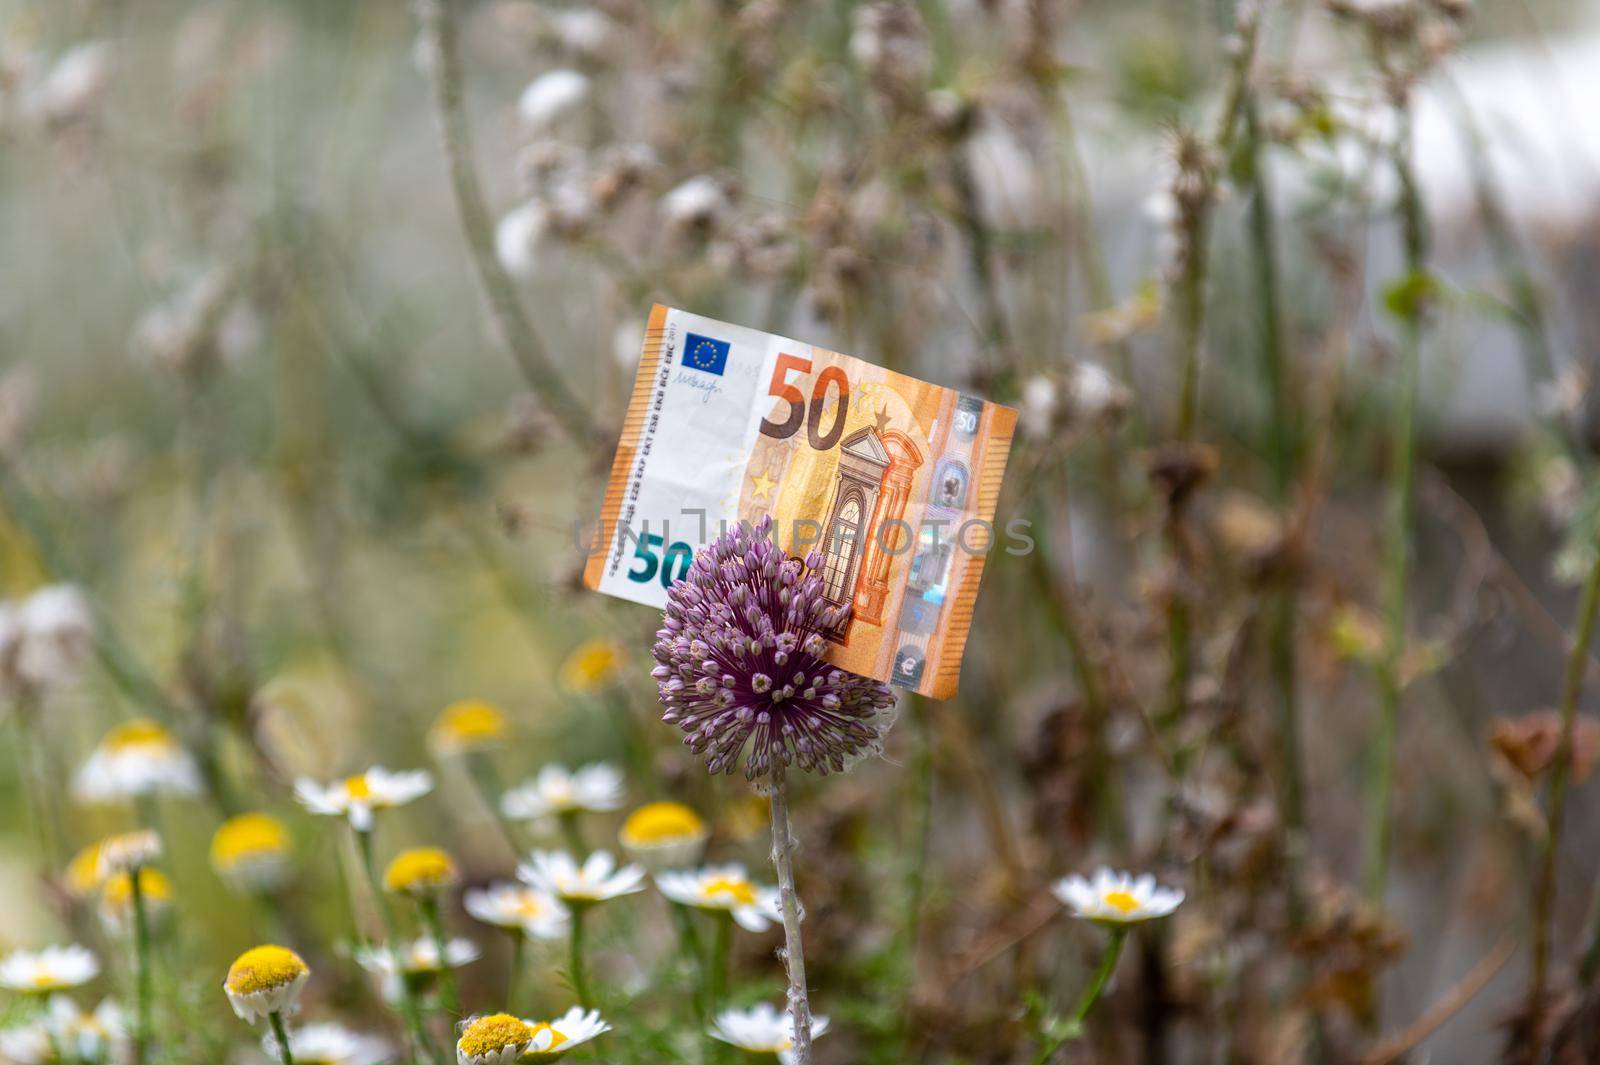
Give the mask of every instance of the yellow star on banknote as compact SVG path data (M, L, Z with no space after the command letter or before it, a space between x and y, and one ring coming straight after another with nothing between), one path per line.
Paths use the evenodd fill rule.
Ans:
M769 498L772 489L776 487L777 482L769 478L764 471L752 477L752 484L755 489L755 498Z

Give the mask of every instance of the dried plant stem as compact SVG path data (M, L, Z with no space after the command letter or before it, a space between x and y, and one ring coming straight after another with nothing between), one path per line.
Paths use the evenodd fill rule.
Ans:
M1542 1033L1539 1021L1543 1013L1551 940L1551 919L1554 900L1556 863L1565 815L1576 713L1597 613L1600 608L1600 555L1596 556L1589 573L1575 621L1576 633L1566 668L1559 707L1561 718L1559 738L1551 769L1546 814L1546 830L1539 862L1533 902L1533 948L1528 1009L1530 1034L1535 1050L1529 1060L1536 1060Z
M801 914L793 873L793 850L796 844L790 823L786 777L781 763L775 763L770 798L772 826L772 856L780 893L785 938L784 959L788 976L788 1001L794 1027L794 1054L798 1065L811 1065L812 1059L810 1010L800 923Z
M1380 701L1378 726L1373 748L1373 768L1369 783L1369 819L1366 892L1369 899L1380 901L1386 883L1391 846L1390 803L1402 696L1411 516L1415 474L1417 405L1426 296L1427 238L1425 215L1410 157L1412 149L1412 111L1408 90L1398 87L1394 103L1400 127L1391 149L1392 163L1399 183L1405 271L1404 283L1412 292L1401 308L1400 384L1396 398L1394 467L1390 479L1384 561L1385 648L1376 672Z
M512 281L496 257L493 226L476 169L470 128L463 101L463 78L456 27L449 8L450 0L413 0L428 60L426 64L457 212L478 281L499 336L525 376L575 443L589 448L600 443L600 434L587 409L562 379L519 300Z

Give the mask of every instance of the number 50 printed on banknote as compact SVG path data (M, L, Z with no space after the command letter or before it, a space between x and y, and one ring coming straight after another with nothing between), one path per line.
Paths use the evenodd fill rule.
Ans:
M585 566L585 583L592 589L659 608L700 547L734 524L771 516L778 544L794 556L821 549L825 597L851 612L828 636L834 665L943 699L954 694L986 556L995 545L995 510L1016 416L1013 410L812 345L656 305L649 318L633 392L603 503L598 544Z

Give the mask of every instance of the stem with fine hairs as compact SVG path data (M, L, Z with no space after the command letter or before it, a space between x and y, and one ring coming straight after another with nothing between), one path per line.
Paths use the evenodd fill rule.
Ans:
M477 278L498 334L526 378L574 442L589 448L600 443L600 434L588 410L561 377L520 302L511 279L496 256L493 226L476 168L470 129L463 98L463 79L456 25L449 7L452 0L415 0L414 7L428 61L423 64L427 69L456 208Z
M1555 893L1556 862L1565 814L1577 706L1587 663L1588 651L1600 602L1600 555L1596 556L1589 574L1577 615L1577 629L1565 672L1560 705L1561 720L1559 738L1551 771L1546 816L1546 830L1540 857L1533 908L1533 950L1529 999L1530 1032L1536 1051L1542 1041L1539 1021L1542 1016L1551 943L1551 919Z
M794 878L792 853L795 845L789 818L787 784L782 762L774 764L770 801L772 825L772 859L775 867L780 894L785 938L784 958L789 981L788 1001L794 1029L794 1054L797 1065L812 1065L811 1020L800 924L801 916Z

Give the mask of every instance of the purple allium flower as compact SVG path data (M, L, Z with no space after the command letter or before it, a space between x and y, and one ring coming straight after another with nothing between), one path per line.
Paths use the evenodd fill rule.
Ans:
M753 528L743 523L699 552L685 579L670 588L663 627L657 634L654 675L665 709L663 720L684 730L686 745L704 758L710 772L732 772L748 745L744 773L751 780L792 763L821 773L836 772L880 748L896 698L885 684L828 665L823 631L841 623L848 609L831 606L823 597L819 550L804 559L788 558L771 539L771 518L764 518Z

